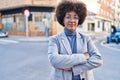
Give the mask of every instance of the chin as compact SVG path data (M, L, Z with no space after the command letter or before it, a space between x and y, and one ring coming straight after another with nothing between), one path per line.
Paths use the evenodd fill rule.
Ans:
M77 28L71 28L68 30L75 30Z

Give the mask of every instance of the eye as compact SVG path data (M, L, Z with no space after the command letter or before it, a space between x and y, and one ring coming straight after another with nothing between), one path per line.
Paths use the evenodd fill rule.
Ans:
M73 20L71 19L75 20L79 20L79 16L75 16L77 15L73 16L67 15L64 17L69 20Z
M66 15L65 17L66 19L70 19L72 18L68 15Z
M74 17L75 20L79 20L79 17L77 16Z

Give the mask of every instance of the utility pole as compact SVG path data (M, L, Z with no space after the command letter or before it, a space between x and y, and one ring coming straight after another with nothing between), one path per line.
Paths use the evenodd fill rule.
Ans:
M24 12L26 20L26 37L30 36L29 35L29 31L28 24L28 18L30 14L30 13L28 9L25 9Z

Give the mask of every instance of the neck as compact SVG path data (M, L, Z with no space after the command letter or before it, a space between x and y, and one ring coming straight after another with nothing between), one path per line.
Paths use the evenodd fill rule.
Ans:
M76 30L70 30L66 28L64 28L64 31L66 35L75 35L76 34Z

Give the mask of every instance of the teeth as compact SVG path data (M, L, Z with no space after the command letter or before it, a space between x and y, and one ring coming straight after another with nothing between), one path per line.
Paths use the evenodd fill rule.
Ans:
M76 25L74 24L68 24L71 25Z
M68 24L71 25L75 25L73 24Z
M76 24L74 23L68 23L71 24Z

